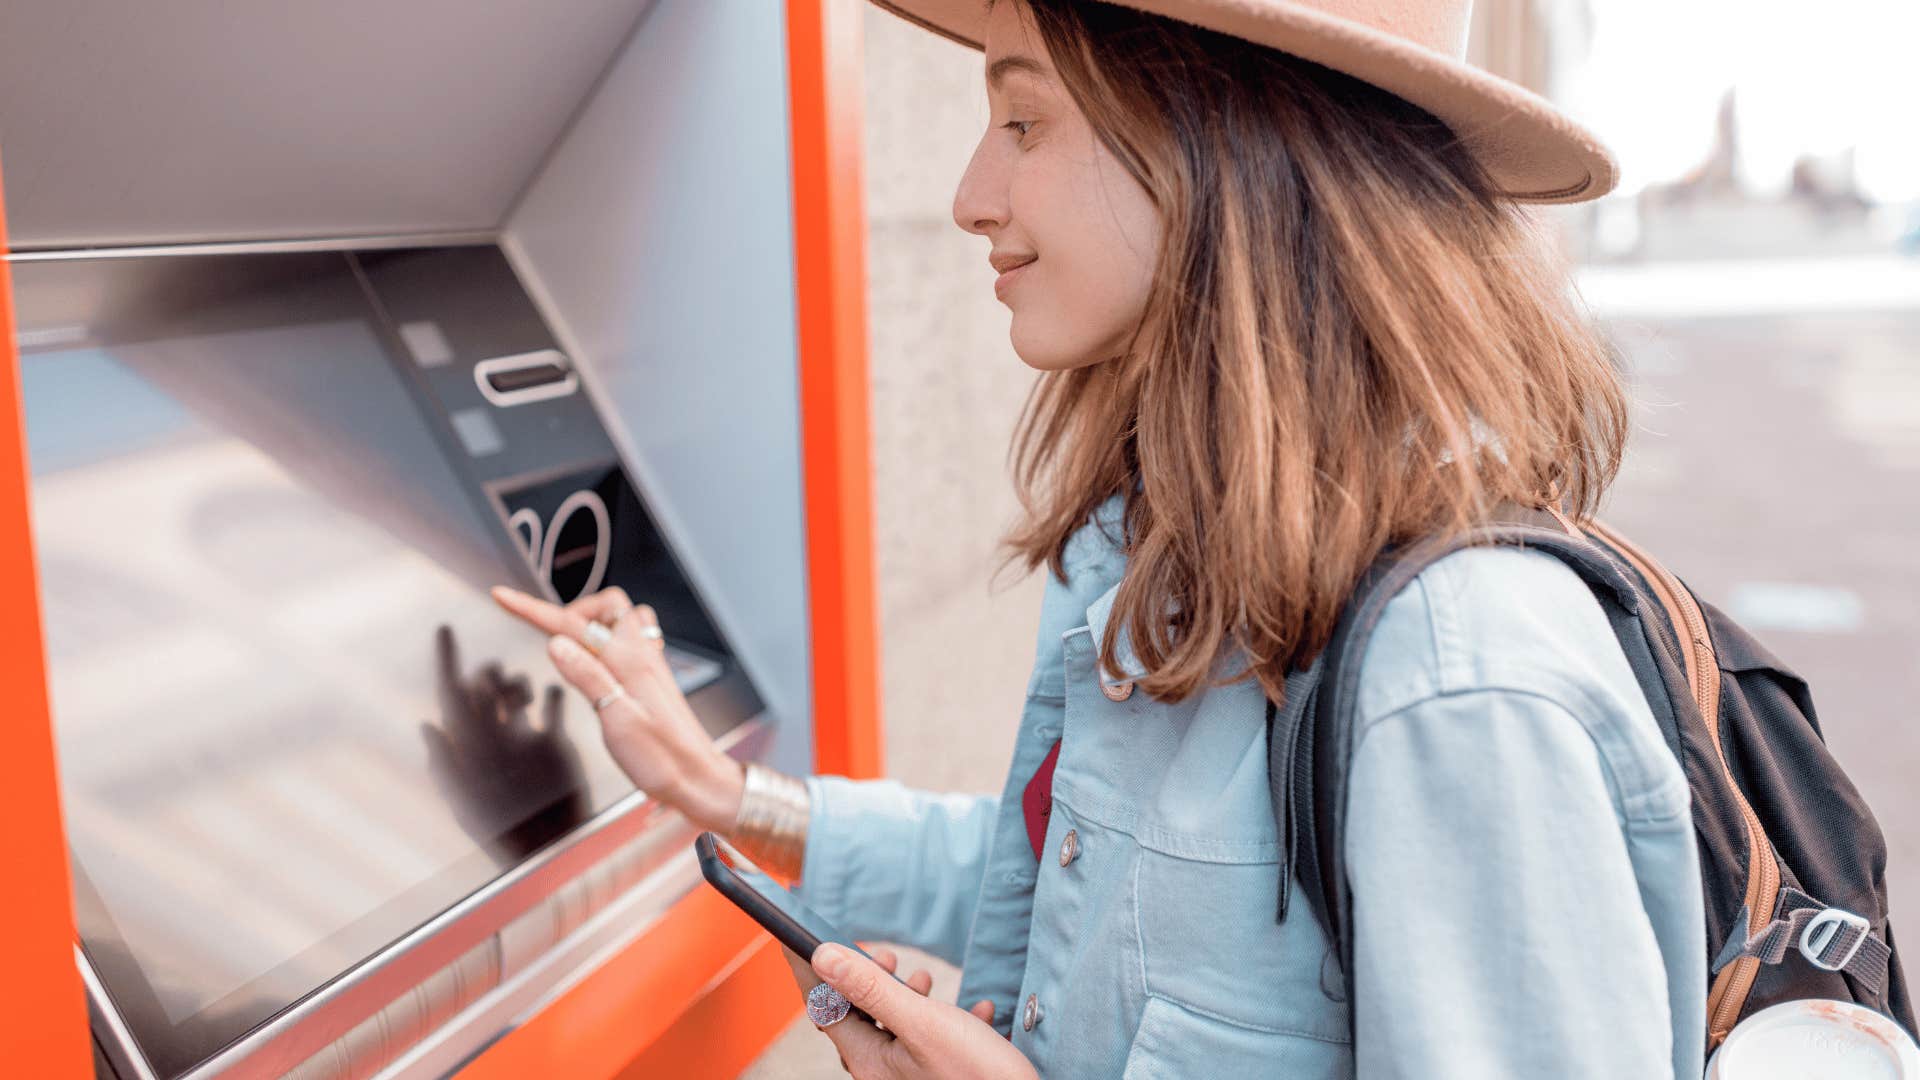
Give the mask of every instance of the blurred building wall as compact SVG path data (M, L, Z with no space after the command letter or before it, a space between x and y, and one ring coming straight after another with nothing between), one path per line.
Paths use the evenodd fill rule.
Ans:
M1594 13L1588 0L1477 0L1473 7L1468 40L1468 62L1553 100L1561 98L1566 75L1584 59L1594 35Z

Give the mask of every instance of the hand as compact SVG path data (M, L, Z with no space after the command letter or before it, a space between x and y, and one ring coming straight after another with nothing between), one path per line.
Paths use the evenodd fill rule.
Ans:
M781 952L792 971L803 996L821 981L807 961L802 960L790 950L782 947ZM862 943L874 960L888 973L897 975L898 956L891 950ZM928 970L921 969L905 979L905 985L924 997L930 995L934 977ZM968 1012L990 1025L995 1011L991 1000L982 999L969 1008ZM843 1053L839 1060L844 1070L848 1066Z
M592 702L621 687L627 692L599 713L603 739L613 759L639 789L688 816L700 828L724 834L733 829L745 781L741 765L717 750L680 692L659 640L642 636L640 628L659 625L652 607L632 604L623 590L611 587L562 607L506 587L495 587L491 595L507 611L550 634L548 653L562 677ZM596 656L583 644L590 621L609 627L613 635Z
M885 1031L852 1015L823 1029L840 1053L842 1063L856 1080L905 1080L909 1078L990 1078L994 1080L1038 1080L1033 1065L990 1025L991 1002L981 1001L968 1011L925 997L932 977L921 971L904 984L891 977L891 969L831 942L816 949L811 964L812 972L885 1027Z
M793 973L803 995L821 981L808 963L783 947L781 951ZM898 958L894 951L881 947L872 947L862 943L877 964L890 974L897 974ZM924 968L907 977L905 984L923 997L930 995L934 976ZM982 999L966 1010L988 1024L992 1023L995 1011L991 1000Z

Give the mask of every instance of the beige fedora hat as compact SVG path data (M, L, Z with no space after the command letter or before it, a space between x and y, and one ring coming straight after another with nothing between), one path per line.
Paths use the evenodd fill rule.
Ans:
M1253 41L1326 66L1389 91L1441 118L1466 143L1509 197L1533 203L1576 202L1596 198L1610 191L1619 179L1616 161L1599 139L1540 96L1464 62L1472 0L1111 0L1122 5ZM871 0L878 6L968 47L982 49L988 0Z

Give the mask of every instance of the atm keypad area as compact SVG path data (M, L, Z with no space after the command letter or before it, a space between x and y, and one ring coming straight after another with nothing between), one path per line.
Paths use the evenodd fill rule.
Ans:
M503 583L564 602L612 585L657 609L675 674L702 726L736 753L751 753L762 703L627 469L584 379L496 245L428 249L27 259L12 266L50 688L86 980L103 1070L122 1076L216 1075L261 1048L314 1050L279 1070L302 1076L367 1075L516 972L677 853L686 828L645 803L608 756L590 705L561 685L545 655L545 635L504 615L485 591ZM385 980L391 1003L350 1025L324 1014L369 980ZM556 854L600 836L590 871L562 880ZM313 1029L340 1035L315 1048ZM441 957L425 969L408 951Z

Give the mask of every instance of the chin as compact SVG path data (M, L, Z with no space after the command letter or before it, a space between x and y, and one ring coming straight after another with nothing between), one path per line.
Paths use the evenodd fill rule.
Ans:
M1024 364L1038 371L1060 371L1089 365L1103 358L1092 342L1077 343L1061 340L1058 336L1035 332L1022 326L1021 320L1016 315L1010 334L1010 342L1016 354Z

